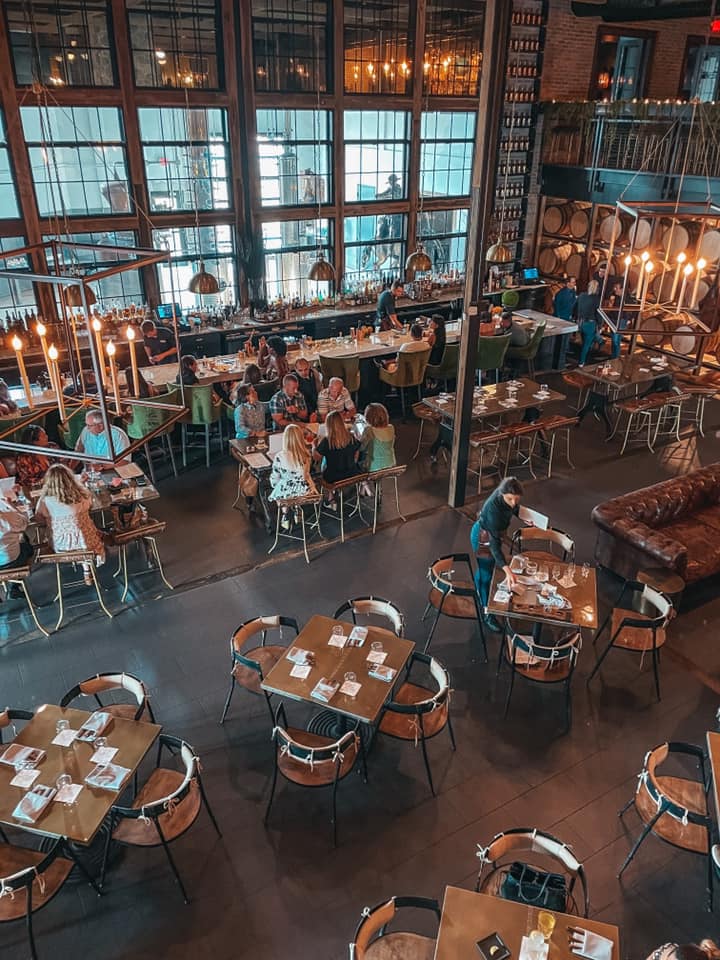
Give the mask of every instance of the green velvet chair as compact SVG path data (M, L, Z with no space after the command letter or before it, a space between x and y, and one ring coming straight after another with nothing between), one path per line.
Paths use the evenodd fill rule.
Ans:
M222 449L222 419L223 409L222 404L213 402L213 385L184 386L185 403L189 412L181 419L183 467L187 467L187 426L199 426L204 428L205 442L206 466L210 467L210 432L213 425L218 424L220 444Z
M58 434L61 441L65 448L70 450L74 448L81 433L85 426L85 421L86 415L90 407L78 407L67 419L64 424L59 422L58 427Z
M412 387L417 388L418 400L422 399L420 388L424 380L427 368L430 351L429 347L422 351L399 351L398 356L398 365L396 370L391 372L382 366L378 368L379 377L382 382L399 390L401 400L402 416L405 417L405 390Z
M446 390L447 389L448 381L456 379L459 359L459 353L460 347L459 343L446 343L445 349L443 355L439 364L435 365L428 364L426 372L427 376L436 381L443 381Z
M343 380L345 386L351 394L356 394L360 386L360 356L353 356L342 358L320 356L319 360L323 381L323 386L326 386L331 378L338 377Z
M510 344L511 334L504 335L486 336L480 336L478 342L478 352L476 364L476 369L478 373L478 383L482 384L482 373L495 370L497 383L499 379L499 373L503 366Z
M158 428L163 426L170 417L170 412L161 410L156 406L145 406L137 404L132 407L132 418L127 425L127 432L129 437L134 440L139 440ZM166 445L174 476L178 476L171 437L174 427L174 423L170 423L157 437L160 441L160 454L164 458ZM173 387L165 393L152 398L153 404L177 405L181 403L180 391L179 387ZM152 450L149 441L143 444L151 480L155 484L155 477Z
M256 385L256 390L258 394L258 398L260 402L268 403L274 394L280 390L281 386L280 380L278 378L268 381L262 381Z
M507 352L506 357L506 361L526 361L529 373L532 378L535 374L534 361L538 353L545 329L545 324L539 324L535 330L530 340L525 346L519 347L510 347Z

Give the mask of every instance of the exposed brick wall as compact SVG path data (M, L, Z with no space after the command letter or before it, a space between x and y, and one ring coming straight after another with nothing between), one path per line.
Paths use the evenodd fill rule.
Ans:
M588 99L598 29L603 23L600 18L577 18L571 13L570 0L549 0L549 12L541 89L542 98L548 100L584 100ZM648 97L656 99L676 98L679 92L687 36L692 35L704 36L708 30L709 17L662 21L627 22L626 26L654 32L655 36L647 93ZM611 29L622 25L606 24Z

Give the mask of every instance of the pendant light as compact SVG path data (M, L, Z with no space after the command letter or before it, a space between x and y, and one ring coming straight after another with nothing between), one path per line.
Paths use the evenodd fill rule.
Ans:
M187 288L191 293L201 296L216 295L219 291L219 284L216 276L206 271L204 262L202 258L202 248L199 219L199 209L197 193L197 177L192 177L195 221L195 232L198 252L200 256L199 270L191 277ZM188 88L185 84L185 106L186 128L188 142L191 142L191 124Z
M314 187L318 203L318 217L316 258L309 268L307 279L312 281L334 283L336 279L336 272L334 266L325 258L320 245L321 213L321 196L319 176L319 163L318 152L320 136L319 124L320 120L320 91L318 83L317 100L317 106L314 124L315 137L314 152Z
M82 293L80 284L76 284L66 288L64 294L66 305L72 307L83 307ZM83 283L82 285L85 295L85 303L89 306L96 303L96 297L93 291L87 284Z
M510 126L507 139L508 148L505 158L505 167L499 233L498 239L488 248L485 256L486 262L493 264L505 264L514 260L513 252L504 242L504 224L510 163L510 158L515 116L515 100L512 104Z
M405 262L406 275L408 280L414 279L415 274L419 272L423 273L431 270L433 265L431 259L425 251L423 244L419 239L416 239L416 248L407 258ZM420 233L422 229L422 223L424 196L422 186L422 181L420 176L419 189L419 202L418 213L416 223L416 234ZM427 114L429 102L429 92L425 98L425 111Z

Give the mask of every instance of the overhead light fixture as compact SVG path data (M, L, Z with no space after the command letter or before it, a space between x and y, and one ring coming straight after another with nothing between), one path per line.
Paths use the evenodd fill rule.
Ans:
M317 99L317 107L313 123L315 136L315 142L313 146L314 159L313 180L313 186L318 204L317 235L317 243L316 258L309 268L307 279L311 281L320 282L334 283L336 279L336 272L334 267L325 257L321 248L322 206L321 183L319 179L319 171L320 167L318 153L320 137L319 119L321 110L320 91L318 86Z
M65 290L65 301L68 306L73 307L83 307L83 302L81 288L80 284L68 286ZM93 291L87 285L83 283L82 287L84 288L85 296L85 303L89 306L96 303L96 297Z
M424 249L422 242L418 242L415 251L408 256L405 263L405 268L408 273L426 272L432 270L432 261Z
M486 253L486 261L490 263L506 263L510 262L514 259L512 252L509 247L505 245L501 238L489 247Z
M207 272L203 261L201 259L199 271L194 274L188 285L188 291L202 296L207 295L213 295L219 293L219 284L217 278L212 274Z

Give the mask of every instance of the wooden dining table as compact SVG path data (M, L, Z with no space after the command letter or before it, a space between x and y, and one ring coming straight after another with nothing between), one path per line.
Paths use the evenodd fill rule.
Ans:
M518 960L523 938L536 928L540 908L487 895L448 885L445 892L434 960L480 960L481 956L476 943L496 932L508 946L512 960ZM613 942L611 960L620 960L620 933L616 926L551 910L557 921L549 943L548 960L574 960L579 955L572 952L568 940L568 927L580 928L602 936Z
M52 800L33 825L13 818L13 812L27 790L10 784L17 772L13 766L0 763L0 824L17 827L39 834L85 845L92 842L121 792L96 788L85 785L73 805ZM38 764L40 774L35 783L54 788L61 773L70 775L74 784L84 784L84 778L97 766L90 759L96 749L93 743L75 741L67 748L51 743L56 736L56 724L59 719L67 720L71 729L79 729L92 713L74 708L46 704L38 708L33 717L11 742L43 749L47 755ZM118 748L112 762L130 770L124 785L130 782L139 765L160 734L162 727L153 723L113 717L102 735L107 738L108 746ZM0 754L8 747L5 743L0 749Z
M522 593L512 593L510 602L500 602L495 599L499 586L506 576L502 568L495 566L486 611L497 618L517 619L546 625L571 625L596 631L598 624L598 600L596 571L591 565L587 570L587 577L582 577L582 568L556 560L551 563L542 563L538 566L548 567L549 583L557 588L557 594L564 597L570 604L570 608L542 605L537 598L543 584L536 582L521 585ZM574 567L571 586L565 586L565 578L569 576L571 566ZM556 580L552 575L556 567L561 575ZM517 574L521 578L527 578L527 574Z
M473 420L482 420L494 417L502 417L511 413L522 411L535 406L540 407L551 402L565 400L565 395L557 391L549 389L541 393L541 385L534 380L523 378L516 381L503 382L474 388L472 415ZM456 393L441 393L437 395L425 397L423 403L447 420L453 420L455 415ZM510 389L513 384L517 384L516 402L511 402L511 393Z
M299 648L310 652L313 663L308 676L302 679L291 675L294 664L285 654L263 679L262 686L267 692L291 699L323 707L325 713L335 714L333 727L337 726L338 717L367 723L374 724L415 647L412 641L398 637L390 631L376 626L367 626L367 636L361 646L353 646L347 643L342 647L334 646L329 643L334 627L339 626L347 638L354 624L320 615L314 615L301 630L290 649ZM354 698L338 692L326 703L312 697L311 693L321 678L342 683L345 673L354 673L362 687ZM381 641L386 657L383 664L397 671L391 683L368 675L370 664L367 659L374 641ZM320 732L321 722L312 723L313 732Z

